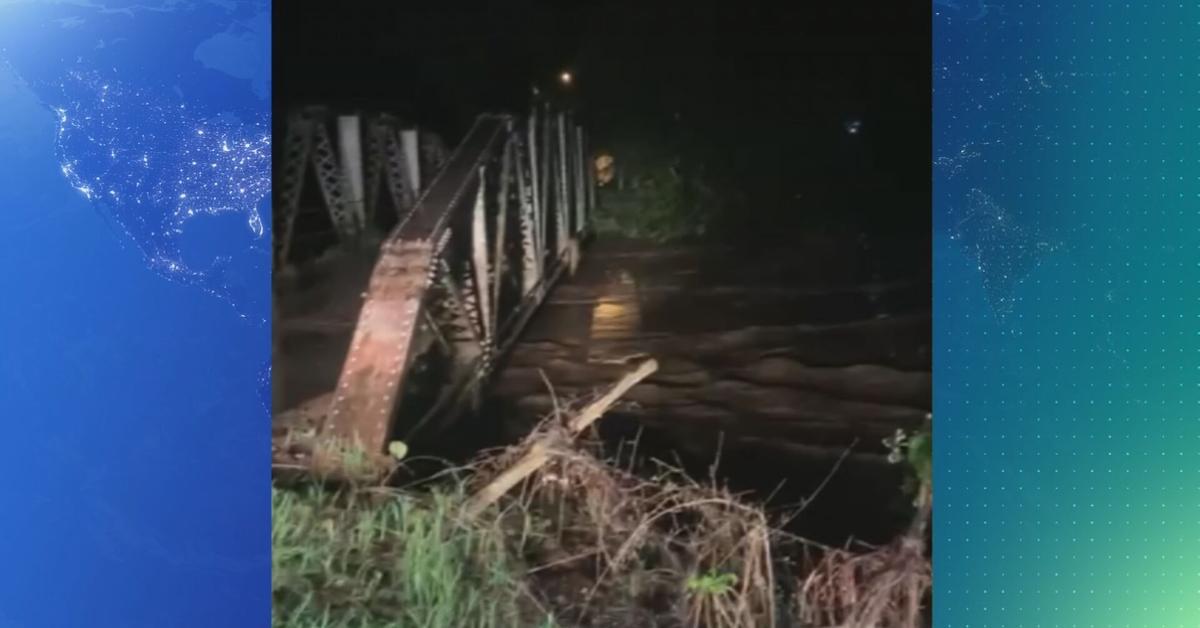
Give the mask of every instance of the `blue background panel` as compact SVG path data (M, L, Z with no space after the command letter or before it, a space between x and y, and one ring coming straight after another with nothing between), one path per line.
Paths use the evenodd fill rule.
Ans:
M0 7L0 242L0 403L7 446L0 460L0 537L0 626L262 626L270 622L269 395L270 141L269 6L265 3L9 2Z

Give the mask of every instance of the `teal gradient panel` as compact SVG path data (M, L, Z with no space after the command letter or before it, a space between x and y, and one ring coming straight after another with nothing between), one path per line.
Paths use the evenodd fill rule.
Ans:
M1173 2L934 3L935 447L935 626L1007 626L1200 627L1200 4Z

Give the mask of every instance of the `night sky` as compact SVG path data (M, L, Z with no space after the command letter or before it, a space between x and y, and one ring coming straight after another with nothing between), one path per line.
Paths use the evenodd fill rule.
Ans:
M453 144L475 115L484 111L526 111L534 82L554 89L559 71L569 68L577 78L571 95L598 144L632 137L664 144L704 167L718 184L739 187L761 211L755 219L816 210L853 219L863 227L929 233L931 93L930 4L925 0L819 5L798 2L650 3L582 3L514 1L484 5L455 2L350 2L292 0L275 8L274 94L277 113L304 102L396 112L438 130ZM858 120L860 132L848 134L846 124Z

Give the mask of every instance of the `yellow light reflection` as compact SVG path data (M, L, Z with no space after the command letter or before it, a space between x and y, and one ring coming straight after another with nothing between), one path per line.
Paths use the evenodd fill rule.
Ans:
M632 275L624 270L616 280L605 285L593 308L590 335L593 340L612 339L627 339L639 334L641 322L640 309L636 283Z

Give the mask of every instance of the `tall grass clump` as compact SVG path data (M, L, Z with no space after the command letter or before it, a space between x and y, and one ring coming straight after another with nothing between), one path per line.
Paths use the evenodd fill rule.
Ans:
M464 495L452 488L440 488L429 493L411 494L382 489L344 489L334 492L312 486L296 490L272 488L273 626L293 628L505 628L528 624L528 617L522 618L520 570L506 551L504 533L481 522L469 522L460 515Z

